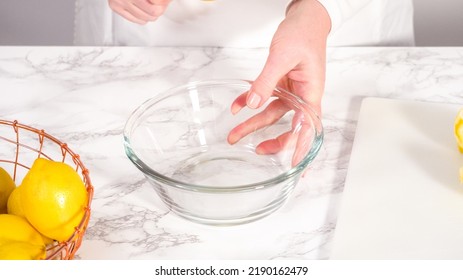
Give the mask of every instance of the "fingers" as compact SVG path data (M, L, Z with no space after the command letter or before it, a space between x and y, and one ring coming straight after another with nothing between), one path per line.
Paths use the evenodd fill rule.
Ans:
M172 0L148 0L149 3L156 5L163 6L167 6L170 2Z
M139 24L145 24L150 21L155 21L158 17L162 15L169 4L170 0L108 0L109 5L113 11L117 13L126 19L132 22Z
M138 6L134 3L135 4L129 4L129 6L124 11L126 15L129 14L132 19L131 21L140 24L145 24L149 21L153 21L157 19L157 18L158 17L145 11L148 9L144 9ZM129 18L125 18L129 20L131 19Z
M256 154L275 154L285 149L295 148L292 156L291 165L295 166L300 163L301 160L306 157L308 152L311 147L313 136L313 128L310 123L308 123L303 120L303 116L296 114L293 118L292 125L292 129L282 134L274 139L266 140L259 144L256 148Z
M297 141L295 146L295 150L293 154L292 162L292 166L295 166L300 163L300 162L307 154L311 146L311 139L313 139L312 135L313 131L311 126L307 123L301 122L296 129L297 131L298 129L298 134Z
M238 113L242 108L246 106L246 101L248 93L247 91L236 98L233 102L231 106L231 113L234 115Z
M262 142L256 148L256 153L262 155L271 154L275 154L279 152L284 149L292 143L294 143L294 139L297 139L296 135L291 131L288 131L274 139L270 139Z
M273 91L281 79L296 66L297 63L290 61L288 61L290 56L286 53L281 52L274 48L270 48L270 53L267 59L265 66L260 74L253 83L250 90L248 95L246 101L247 106L254 109L259 107L266 102L266 101L273 93Z
M278 153L285 149L294 149L291 160L291 166L296 166L306 157L311 147L314 132L312 123L305 120L305 118L311 118L302 112L296 112L292 119L291 130L284 133L275 138L261 142L256 148L256 153L261 155ZM232 129L229 134L227 139L230 144L234 144L244 137L257 130L273 124L283 117L290 109L282 100L276 99L269 104L263 111L253 116L244 122ZM244 99L248 93L243 93L235 100L232 106L232 111L239 110L244 106Z
M131 22L142 25L146 24L147 22L148 21L144 20L138 18L128 11L126 10L115 11L117 10L114 11L116 12L123 17Z
M253 116L244 122L240 124L231 130L229 134L227 139L230 144L234 144L244 137L253 132L261 128L265 127L274 123L280 119L284 115L288 112L289 108L280 100L276 99L269 104L263 111Z

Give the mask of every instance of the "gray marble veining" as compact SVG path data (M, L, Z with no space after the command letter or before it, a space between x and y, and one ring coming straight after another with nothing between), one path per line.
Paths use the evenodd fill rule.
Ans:
M324 143L320 152L307 174L299 183L286 204L276 212L261 220L248 224L224 228L200 225L177 217L166 208L142 174L131 164L124 153L122 131L128 116L141 103L168 88L196 80L228 78L255 79L266 60L267 49L177 48L133 48L53 47L0 47L0 118L18 121L44 130L65 142L78 153L89 170L95 189L89 228L78 254L79 259L325 259L330 257L330 246L335 229L361 101L365 96L372 96L463 104L463 48L333 48L328 51L327 81L323 105Z

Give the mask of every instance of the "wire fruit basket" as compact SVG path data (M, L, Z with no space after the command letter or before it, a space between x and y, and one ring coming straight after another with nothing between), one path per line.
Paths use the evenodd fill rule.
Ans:
M19 123L16 121L0 120L0 166L4 168L10 174L17 185L19 184L36 159L42 157L50 160L64 162L74 168L84 182L88 196L88 200L83 218L70 238L63 242L54 242L47 246L46 259L57 259L66 260L73 259L80 246L89 222L91 210L90 208L94 190L89 176L89 172L80 159L79 155L75 153L64 143L44 131Z

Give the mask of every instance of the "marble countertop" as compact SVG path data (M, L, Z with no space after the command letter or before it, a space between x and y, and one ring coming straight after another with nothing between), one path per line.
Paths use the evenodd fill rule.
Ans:
M367 96L463 104L463 48L333 48L328 50L326 94L323 101L325 141L309 172L299 183L285 205L276 212L261 220L248 224L229 227L216 227L197 224L178 217L168 211L147 181L126 157L123 146L122 131L126 120L132 111L144 101L169 88L196 80L227 78L254 79L264 64L267 53L266 49L179 48L77 47L0 47L0 119L15 120L34 127L41 128L65 142L78 153L89 170L95 190L89 227L76 257L82 259L328 259L333 238L361 102Z

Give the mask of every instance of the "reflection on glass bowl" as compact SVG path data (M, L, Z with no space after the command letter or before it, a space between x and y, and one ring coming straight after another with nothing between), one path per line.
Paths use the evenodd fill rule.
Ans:
M316 156L323 142L323 133L321 121L308 104L304 103L300 98L282 89L274 89L274 95L269 102L278 100L284 103L288 112L275 123L258 129L233 144L229 144L227 137L232 129L264 110L266 105L258 109L243 108L238 114L232 114L230 108L236 98L249 90L252 82L240 80L213 80L192 83L171 89L145 102L132 113L127 122L124 131L124 143L127 155L137 168L141 170L166 205L175 213L190 220L205 224L220 225L228 225L245 223L264 217L276 210L284 203L306 168ZM256 153L256 147L264 141L275 138L285 132L294 138L283 150L270 154ZM295 163L293 159L301 129L306 130L303 135L304 153L299 161Z

